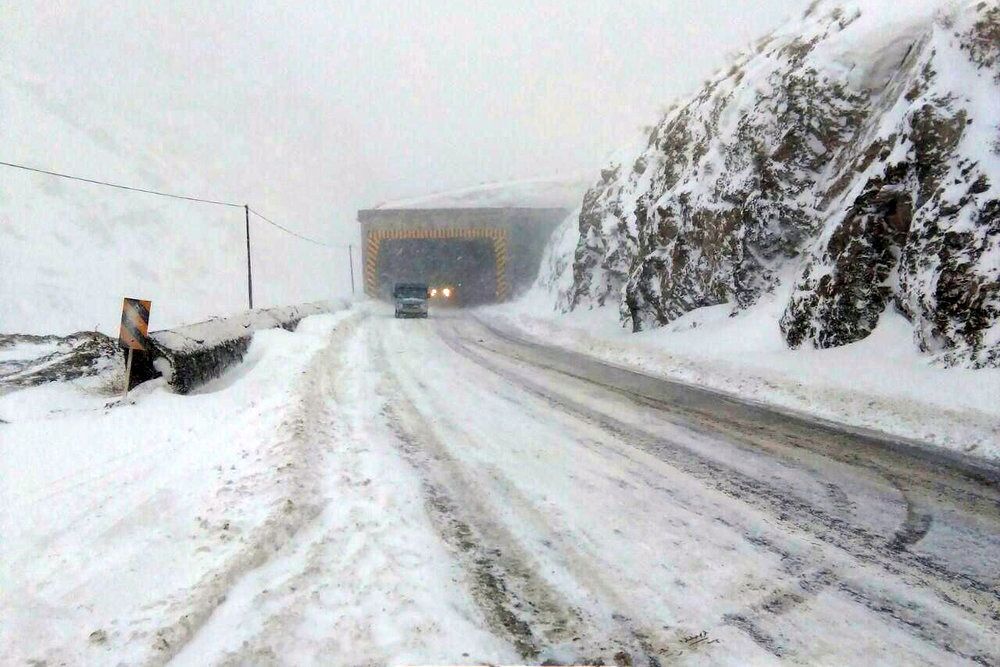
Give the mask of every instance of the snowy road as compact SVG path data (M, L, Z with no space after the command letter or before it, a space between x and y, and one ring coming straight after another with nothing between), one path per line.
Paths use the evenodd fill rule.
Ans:
M455 664L540 662L626 664L999 664L1000 655L1000 486L995 469L961 468L942 457L912 452L526 341L468 314L441 311L428 320L395 320L386 309L362 305L341 314L306 319L295 334L279 330L258 333L245 363L190 397L155 388L137 391L137 404L104 410L100 397L82 399L56 387L8 395L5 404L4 495L0 660L6 664ZM139 419L147 426L132 439L116 435Z
M772 662L784 658L813 664L998 662L1000 654L1000 492L992 481L824 428L508 337L468 316L441 314L427 321L397 321L379 310L356 325L347 353L350 395L329 396L331 401L357 404L353 442L392 449L408 463L420 485L404 504L435 528L447 566L416 556L412 569L429 599L444 594L419 572L443 570L473 633L446 626L431 657L441 661L508 660L665 664L677 659L713 662ZM321 618L325 570L321 563L338 557L319 527L282 557L302 561L301 584L271 611L259 610L260 591L278 587L266 573L250 578L179 657L198 662L216 651L236 661L279 647L277 655L295 655L289 619ZM436 645L432 630L423 641Z

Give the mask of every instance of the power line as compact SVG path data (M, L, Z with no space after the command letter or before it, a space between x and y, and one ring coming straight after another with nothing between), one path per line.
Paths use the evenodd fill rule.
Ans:
M293 236L314 244L326 247L334 247L333 245L320 241L311 238L298 233L270 219L254 209L250 206L249 211L255 216L277 228Z
M248 306L253 310L253 288L250 213L276 228L292 236L317 245L331 248L336 246L303 235L288 228L272 220L245 204L187 196L93 179L4 161L0 161L0 165L55 177L61 178L130 191L194 202L245 209ZM350 247L339 243L339 247L348 247L351 265L352 287L353 293L353 259ZM128 360L131 364L131 355Z
M308 242L321 246L330 247L334 246L303 235L288 228L270 219L247 205L224 201L207 199L130 186L52 171L4 161L0 161L0 165L67 179L136 192L195 202L238 208L246 208L257 217L286 233Z
M23 165L0 161L0 165L67 179L131 191L190 201L231 207L242 208L243 204L207 199L170 193L125 185L76 176L27 166Z

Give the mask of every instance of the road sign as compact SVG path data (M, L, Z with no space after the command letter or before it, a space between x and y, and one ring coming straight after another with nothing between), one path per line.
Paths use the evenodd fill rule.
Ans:
M123 302L119 341L123 346L132 350L146 350L148 345L147 339L149 318L152 301L129 298L125 298Z
M146 351L148 346L148 326L151 307L151 301L138 299L124 298L122 310L122 316L119 337L120 343L128 349L128 355L125 374L125 386L123 396L123 400L127 397L131 380L131 372L134 350Z

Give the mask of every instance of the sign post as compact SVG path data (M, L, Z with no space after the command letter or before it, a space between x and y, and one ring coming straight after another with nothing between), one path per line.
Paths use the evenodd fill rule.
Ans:
M125 386L123 396L123 400L127 397L130 385L133 356L135 350L146 351L148 347L148 326L151 307L151 301L131 298L125 298L123 302L119 341L122 346L128 349L126 368Z
M353 265L353 245L348 245L349 253L349 257L350 275L352 291L352 296L355 292L354 272Z
M250 310L253 310L253 299L252 276L250 228L250 212L248 204L244 205L245 211L247 263L247 276L248 298L248 305Z

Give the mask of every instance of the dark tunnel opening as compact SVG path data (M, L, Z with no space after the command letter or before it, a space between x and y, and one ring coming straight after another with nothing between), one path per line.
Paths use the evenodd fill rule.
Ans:
M378 277L381 297L389 298L394 284L398 282L422 282L440 290L447 286L452 292L451 299L444 299L440 295L432 302L441 305L470 306L497 302L496 260L493 243L490 239L386 239L379 248L378 267Z

